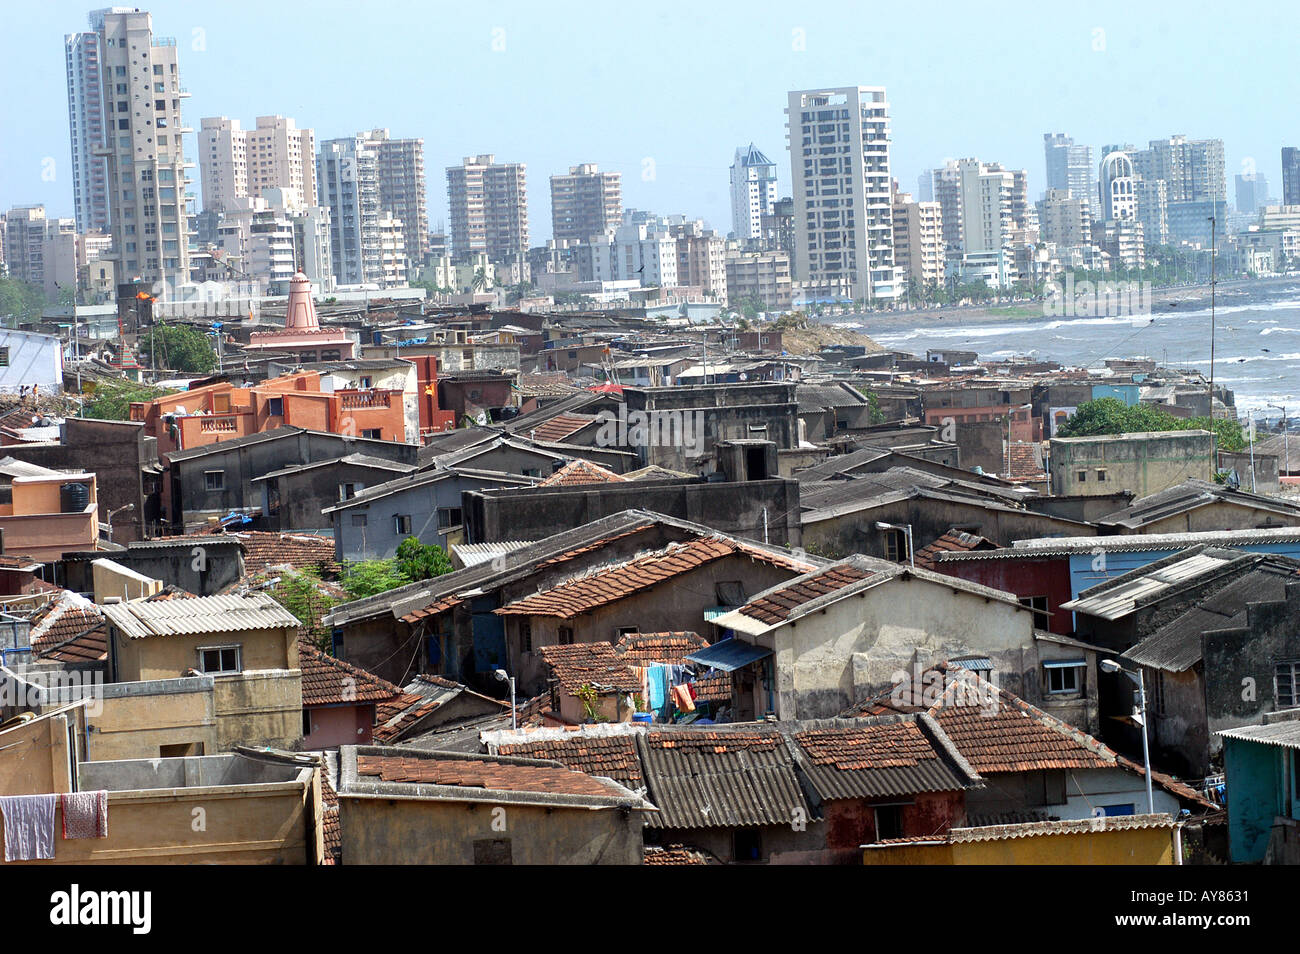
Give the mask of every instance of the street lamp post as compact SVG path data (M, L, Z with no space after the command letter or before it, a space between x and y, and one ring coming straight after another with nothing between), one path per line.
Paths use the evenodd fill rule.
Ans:
M1270 404L1266 407L1279 409L1282 413L1281 425L1284 439L1284 465L1286 473L1290 475L1289 456L1289 442L1287 413L1284 406Z
M132 511L136 508L134 503L130 503L110 511L107 516L107 526L108 542L112 543L112 522L115 515L124 511Z
M517 729L516 685L515 679L507 674L505 670L501 669L497 669L494 673L497 680L507 682L509 686L510 698L512 729Z
M1100 662L1101 669L1108 673L1122 672L1138 685L1143 748L1144 770L1149 813L1155 814L1153 795L1148 735L1147 705L1143 672L1141 668L1131 670L1112 659L1105 659Z

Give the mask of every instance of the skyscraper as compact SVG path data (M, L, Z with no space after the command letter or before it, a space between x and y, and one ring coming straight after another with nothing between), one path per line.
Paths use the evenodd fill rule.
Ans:
M1167 199L1170 204L1183 202L1210 201L1225 203L1227 198L1224 150L1223 141L1218 139L1190 140L1180 135L1161 140L1151 140L1147 150L1137 150L1130 154L1136 174L1146 180L1163 179L1167 184Z
M557 175L550 178L553 238L558 242L562 240L584 242L619 226L622 221L621 172L600 172L597 165L588 163L570 167L568 175Z
M154 37L150 13L115 7L105 12L98 33L104 108L104 135L108 164L107 191L114 256L122 279L179 284L189 280L188 222L185 187L191 183L185 172L195 164L185 161L182 134L193 131L183 126L180 104L189 94L181 88L175 39Z
M365 135L375 152L380 208L389 212L400 221L404 247L410 271L423 262L428 249L428 236L427 189L424 165L424 140L420 138L391 138L388 129L374 129Z
M1235 176L1236 207L1239 213L1253 213L1268 203L1269 195L1269 186L1267 178L1257 172L1252 174L1239 174Z
M1072 138L1062 133L1044 134L1044 142L1046 173L1046 189L1069 191L1072 196L1080 200L1086 214L1090 214L1093 204L1094 190L1092 150L1090 146L1075 144Z
M298 129L293 119L280 116L257 117L255 129L242 130L239 121L221 117L202 118L199 133L199 159L204 209L208 211L232 210L242 206L241 200L261 197L266 189L293 189L305 203L316 202L315 136L312 129Z
M464 158L462 165L446 168L450 216L451 252L455 260L464 261L475 253L486 253L491 263L517 263L525 257L528 249L528 229L526 195L526 166L521 163L496 163L493 154L485 154Z
M1138 216L1138 198L1134 165L1129 156L1122 152L1112 152L1106 156L1101 164L1099 177L1101 202L1101 217L1102 221L1119 220L1136 220Z
M1287 206L1300 205L1300 150L1295 147L1284 147L1281 152L1282 166L1283 205Z
M348 137L321 142L317 158L318 202L330 209L330 231L331 259L334 275L340 284L382 284L384 276L379 223L380 215L377 158L369 142L359 137Z
M949 251L959 251L962 247L962 207L959 169L956 160L949 160L945 165L931 171L930 178L932 185L931 192L933 199L940 205L945 253Z
M91 30L65 35L65 61L67 80L75 221L77 230L83 232L93 229L106 230L109 221L108 162L102 152L106 142L106 128L102 40L101 36L105 14L129 13L133 8L115 7L91 12L88 17Z
M890 302L899 296L901 281L894 263L889 152L889 110L884 87L848 87L789 92L787 111L787 140L790 152L796 232L794 274L815 295Z
M751 143L747 148L738 148L730 170L732 229L735 238L745 243L758 242L762 237L762 217L771 214L777 199L777 180L776 165Z

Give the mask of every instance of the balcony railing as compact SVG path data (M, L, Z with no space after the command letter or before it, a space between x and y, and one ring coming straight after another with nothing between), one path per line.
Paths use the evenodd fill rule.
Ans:
M387 408L391 406L391 396L397 392L383 391L382 392L346 393L341 395L341 409L350 410L374 408Z
M205 417L200 420L200 433L232 433L238 430L237 420L233 417Z

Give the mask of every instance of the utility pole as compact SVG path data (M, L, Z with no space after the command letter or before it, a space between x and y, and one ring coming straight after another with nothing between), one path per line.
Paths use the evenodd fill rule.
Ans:
M1210 268L1211 308L1211 338L1209 388L1209 416L1213 421L1213 400L1215 353L1215 298L1216 232L1216 219L1213 215L1209 217L1212 234Z

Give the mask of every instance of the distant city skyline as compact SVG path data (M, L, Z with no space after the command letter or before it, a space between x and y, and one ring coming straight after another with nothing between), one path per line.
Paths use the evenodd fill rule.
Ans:
M436 30L428 7L400 1L358 11L354 4L317 3L306 20L299 5L224 3L219 16L198 5L161 0L140 7L152 15L156 35L176 37L183 82L193 96L183 106L189 127L210 116L290 115L321 142L377 127L425 141L430 228L450 227L443 170L471 154L527 164L532 245L551 237L548 179L584 162L622 175L624 206L704 219L723 235L731 229L729 170L737 144L752 142L777 164L779 194L791 194L783 109L790 90L849 85L884 86L891 106L891 172L904 183L951 158L973 157L1028 171L1031 200L1046 190L1042 135L1061 131L1099 155L1102 143L1131 142L1138 147L1173 134L1225 140L1227 178L1257 172L1281 184L1281 149L1298 139L1274 104L1288 101L1300 82L1283 71L1277 96L1255 97L1231 78L1252 75L1251 65L1284 61L1300 15L1285 7L1203 28L1218 10L1196 2L1178 17L1117 2L1063 11L1016 4L994 25L952 2L927 9L924 36L906 21L876 22L868 34L832 26L855 21L854 5L833 3L813 17L774 3L763 15L734 18L728 9L668 2L637 23L636 46L615 20L560 21L544 7L439 11ZM0 102L0 208L43 203L51 217L74 215L63 37L87 30L87 15L102 4L59 1L7 9L6 87L24 91ZM715 56L719 31L763 68L741 68ZM653 50L657 83L647 85L636 49ZM956 108L977 94L981 102L1007 104L998 111ZM382 72L357 57L382 48ZM186 135L186 157L197 162L197 138ZM1100 95L1114 89L1142 90L1142 95ZM347 18L346 36L332 27Z

